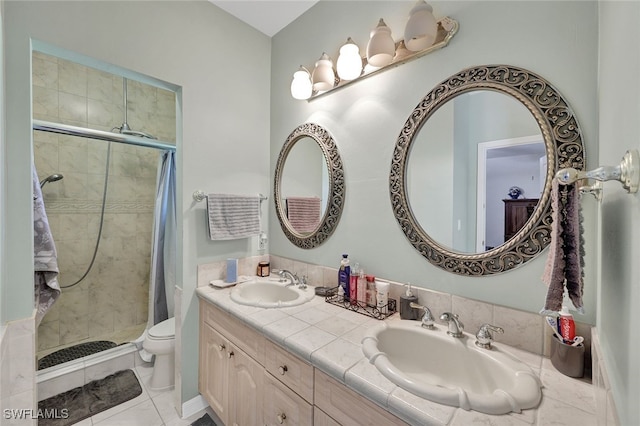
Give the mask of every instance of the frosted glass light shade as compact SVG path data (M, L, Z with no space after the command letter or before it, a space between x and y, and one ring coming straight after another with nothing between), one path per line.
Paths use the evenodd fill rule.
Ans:
M309 73L305 68L301 66L299 70L294 73L293 78L291 85L291 94L294 99L303 100L310 98L312 94L312 86L311 77Z
M358 78L362 72L362 59L360 55L358 46L354 43L352 39L348 38L346 43L340 48L340 53L336 64L338 77L342 80L349 81Z
M370 65L377 68L385 66L392 62L395 52L395 43L392 37L390 28L384 23L383 19L380 19L377 27L371 31L370 38L367 48L367 60Z
M405 27L404 38L404 42L407 49L411 51L418 51L423 50L433 45L437 36L438 24L432 12L432 7L423 0L419 0L410 12L408 21Z
M316 63L312 75L313 90L320 92L328 90L334 87L335 81L335 75L333 69L333 63L327 54L323 53L320 59Z

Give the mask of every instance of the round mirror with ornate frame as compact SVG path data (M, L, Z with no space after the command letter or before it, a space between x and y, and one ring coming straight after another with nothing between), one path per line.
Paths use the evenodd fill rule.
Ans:
M334 231L342 213L345 197L345 187L343 165L333 137L326 129L316 123L306 123L297 127L287 138L281 150L277 161L274 180L274 196L276 212L282 229L288 239L299 248L310 249L321 245ZM322 153L322 159L310 153L317 150L315 146L308 146L311 142L317 145ZM324 163L317 175L313 177L309 176L320 161ZM313 218L310 225L309 215ZM306 158L309 154L314 158ZM289 165L287 161L296 163Z
M394 214L403 232L411 244L431 263L449 272L467 276L483 276L504 272L515 268L534 258L551 242L551 183L556 171L561 168L570 167L580 170L584 169L584 151L580 129L574 114L567 102L549 82L528 70L508 65L488 65L468 68L442 81L420 101L405 123L397 140L393 156L389 181L391 202ZM544 182L537 204L524 225L503 244L480 252L465 252L457 251L435 239L424 230L424 223L420 223L412 209L408 187L408 165L411 152L416 143L437 143L441 141L423 134L418 142L418 133L438 109L448 102L465 93L488 90L498 92L513 98L528 110L537 124L545 146L546 156L546 170L541 178ZM432 209L443 209L447 206L434 205Z

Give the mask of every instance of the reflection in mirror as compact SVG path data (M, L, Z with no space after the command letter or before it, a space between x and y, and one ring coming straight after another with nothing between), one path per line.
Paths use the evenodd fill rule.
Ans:
M287 138L281 150L277 161L274 180L274 197L276 212L283 232L292 243L301 248L308 249L316 247L323 243L334 231L342 212L345 194L344 173L341 159L334 140L327 130L315 123L306 123L297 127Z
M558 168L573 167L580 170L584 169L584 153L580 129L570 106L549 82L528 70L508 65L491 65L467 68L441 82L423 98L409 116L398 137L392 159L389 184L392 209L402 231L416 250L432 264L451 273L470 276L483 276L509 271L536 257L550 243L551 215L550 199L552 178ZM504 159L503 154L516 150L511 158Z
M510 188L514 186L524 189L523 197L538 199L546 176L546 150L538 124L527 108L515 98L496 91L478 90L460 95L441 105L415 136L407 166L407 179L408 197L417 222L435 241L455 251L465 253L482 252L505 243L505 202ZM540 166L540 157L544 157L544 170ZM526 135L535 135L523 140Z
M298 233L302 235L308 235L315 231L320 224L320 220L326 210L326 206L328 190L328 172L325 158L319 145L313 138L304 136L296 141L289 152L282 174L282 197L281 202L286 206L286 217L291 227Z

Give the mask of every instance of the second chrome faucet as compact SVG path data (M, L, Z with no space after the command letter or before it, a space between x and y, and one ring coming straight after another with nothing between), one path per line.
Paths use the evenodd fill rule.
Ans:
M448 329L447 334L453 337L459 338L463 336L464 325L459 319L458 314L453 314L449 312L445 312L440 316L440 320L448 322Z

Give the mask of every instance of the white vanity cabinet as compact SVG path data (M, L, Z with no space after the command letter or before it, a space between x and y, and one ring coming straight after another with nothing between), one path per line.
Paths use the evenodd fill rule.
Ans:
M264 337L233 319L227 314L208 304L201 302L199 378L199 391L226 426L262 425L263 387L264 368L258 361L264 356Z
M267 339L263 335L207 301L200 300L200 334L199 391L226 426L284 425L299 426L382 425L407 425L402 421L285 349Z

